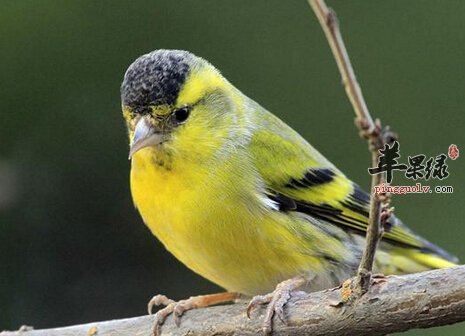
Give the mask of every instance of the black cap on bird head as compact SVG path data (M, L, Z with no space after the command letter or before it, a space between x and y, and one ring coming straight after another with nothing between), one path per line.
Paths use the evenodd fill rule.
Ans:
M121 96L123 106L128 106L133 113L145 114L150 112L149 106L166 105L174 105L181 88L185 81L190 69L189 61L196 57L187 51L171 50L157 50L139 57L131 64L125 74L121 87Z

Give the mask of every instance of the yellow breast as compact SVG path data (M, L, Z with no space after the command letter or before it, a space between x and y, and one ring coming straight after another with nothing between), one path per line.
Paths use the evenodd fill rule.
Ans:
M226 162L223 171L212 176L212 172L198 167L172 166L168 169L155 162L153 149L147 148L137 153L133 158L131 173L131 188L134 201L145 223L166 248L187 266L204 277L229 290L250 294L264 293L272 289L278 281L291 277L300 269L308 269L309 265L318 266L319 261L295 250L302 249L304 242L297 241L292 223L287 216L265 209L257 195L244 193L244 190L254 190L249 185L246 189L242 184L251 182L236 178L234 183L228 182L228 176L248 176L242 172L233 173Z

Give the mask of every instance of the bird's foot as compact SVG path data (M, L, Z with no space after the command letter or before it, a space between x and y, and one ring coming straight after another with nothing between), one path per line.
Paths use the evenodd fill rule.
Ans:
M273 292L265 295L259 295L252 298L247 307L247 315L249 318L252 311L259 305L267 305L265 316L262 324L262 328L264 335L270 335L273 329L273 316L276 314L283 323L287 324L283 309L285 305L289 300L293 291L305 284L306 280L302 277L299 276L279 283Z
M168 298L164 295L156 295L148 302L148 312L150 316L154 306L158 306L162 305L166 307L159 310L155 315L155 319L153 329L153 336L159 336L161 333L161 327L169 315L173 313L174 320L177 327L180 327L181 318L184 313L189 310L199 308L206 307L217 304L233 301L240 296L236 293L232 293L227 292L208 295L195 296L177 302Z

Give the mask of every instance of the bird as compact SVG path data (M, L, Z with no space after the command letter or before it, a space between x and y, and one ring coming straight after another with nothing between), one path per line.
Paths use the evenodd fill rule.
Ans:
M224 293L201 295L177 302L157 294L148 303L149 314L156 305L166 306L156 313L154 333L158 335L167 316L173 314L177 326L186 310L247 298L251 298L247 310L248 314L259 305L267 305L265 317L262 323L264 334L272 332L273 315L284 317L283 308L292 293L302 290L310 292L337 286L355 273L363 251L369 211L370 195L347 177L291 127L236 88L210 62L187 51L159 49L140 56L127 69L121 85L122 112L129 136L130 187L134 204L147 227L178 260L196 273L225 289ZM458 259L413 232L392 214L385 224L385 230L376 255L374 271L385 274L403 274L455 266Z

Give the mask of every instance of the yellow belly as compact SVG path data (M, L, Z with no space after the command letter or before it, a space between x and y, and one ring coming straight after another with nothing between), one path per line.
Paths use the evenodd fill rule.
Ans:
M131 172L131 188L134 201L145 223L166 248L187 266L204 277L228 290L249 294L265 293L273 289L277 283L300 273L304 270L314 270L320 267L319 260L307 253L304 248L306 242L298 239L288 216L274 211L263 211L263 205L254 196L235 191L234 188L224 189L224 181L213 181L205 182L208 171L181 169L167 169L154 165L148 148L135 155Z

